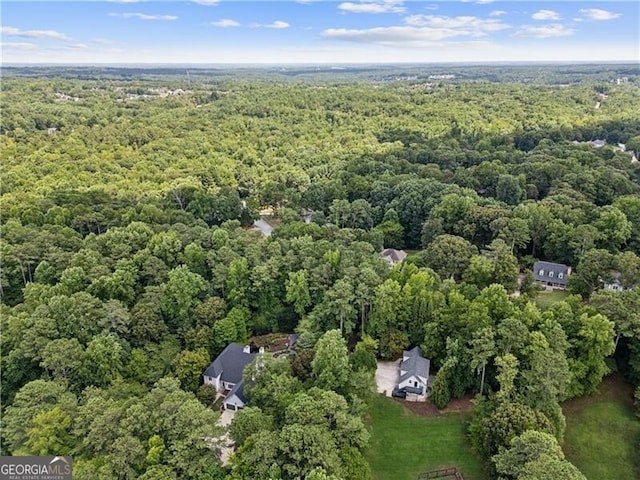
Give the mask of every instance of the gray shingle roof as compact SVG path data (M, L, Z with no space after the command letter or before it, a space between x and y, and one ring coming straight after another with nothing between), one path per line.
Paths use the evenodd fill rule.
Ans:
M244 347L237 343L230 343L209 366L205 371L203 375L215 378L221 375L221 380L225 382L237 384L241 381L244 369L248 364L252 362L256 354L248 353L243 352Z
M403 261L406 258L407 254L404 250L398 250L391 248L387 248L382 251L381 254L384 258L394 263L398 263Z
M403 375L401 375L399 382L401 382L414 375L428 379L430 366L430 360L423 357L418 346L412 349L412 350L403 352L403 358L408 357L407 359L402 361L399 370L407 372Z
M245 405L248 401L244 393L244 380L240 380L231 390L226 397L226 399L230 399L235 394Z
M550 282L562 285L566 285L568 274L569 276L569 267L563 264L541 261L539 261L534 264L533 269L535 280L542 282ZM561 272L562 274L562 278L558 277ZM552 272L553 276L549 276L550 272ZM542 270L542 276L540 273Z

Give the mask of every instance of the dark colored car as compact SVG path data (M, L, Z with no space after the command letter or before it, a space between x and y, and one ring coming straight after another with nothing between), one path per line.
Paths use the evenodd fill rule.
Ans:
M405 399L407 395L407 394L403 387L403 389L395 388L392 392L392 397L400 398Z

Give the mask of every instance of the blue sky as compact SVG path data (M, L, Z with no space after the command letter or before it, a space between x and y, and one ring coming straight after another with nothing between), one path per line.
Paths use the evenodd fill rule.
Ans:
M640 61L640 5L634 1L601 2L595 1L568 1L542 2L477 0L451 1L354 0L341 2L317 0L277 1L207 0L159 1L127 0L99 1L6 1L2 1L2 62L9 63L337 63L542 61Z

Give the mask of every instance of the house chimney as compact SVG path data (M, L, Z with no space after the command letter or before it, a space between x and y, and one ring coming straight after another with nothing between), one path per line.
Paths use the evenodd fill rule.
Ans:
M262 347L259 347L259 353L261 354L265 352L265 351L264 347L260 346Z
M243 349L243 353L249 354L251 353L250 348L250 346L249 345L245 345Z

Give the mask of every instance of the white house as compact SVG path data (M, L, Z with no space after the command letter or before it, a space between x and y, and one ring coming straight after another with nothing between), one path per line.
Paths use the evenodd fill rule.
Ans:
M398 385L398 389L404 389L410 393L415 393L423 395L427 393L427 383L429 376L430 360L423 357L418 346L408 351L403 351L403 358L400 367L400 377Z
M203 375L204 384L211 385L219 392L228 392L223 403L225 408L236 410L243 407L246 401L243 390L244 385L243 378L243 372L245 367L252 362L256 354L250 352L250 347L241 345L237 343L230 343L209 366L205 371Z
M626 290L630 290L636 288L635 285L630 286L626 287L622 282L622 274L616 271L612 271L608 280L603 280L603 289L611 291L620 292Z

